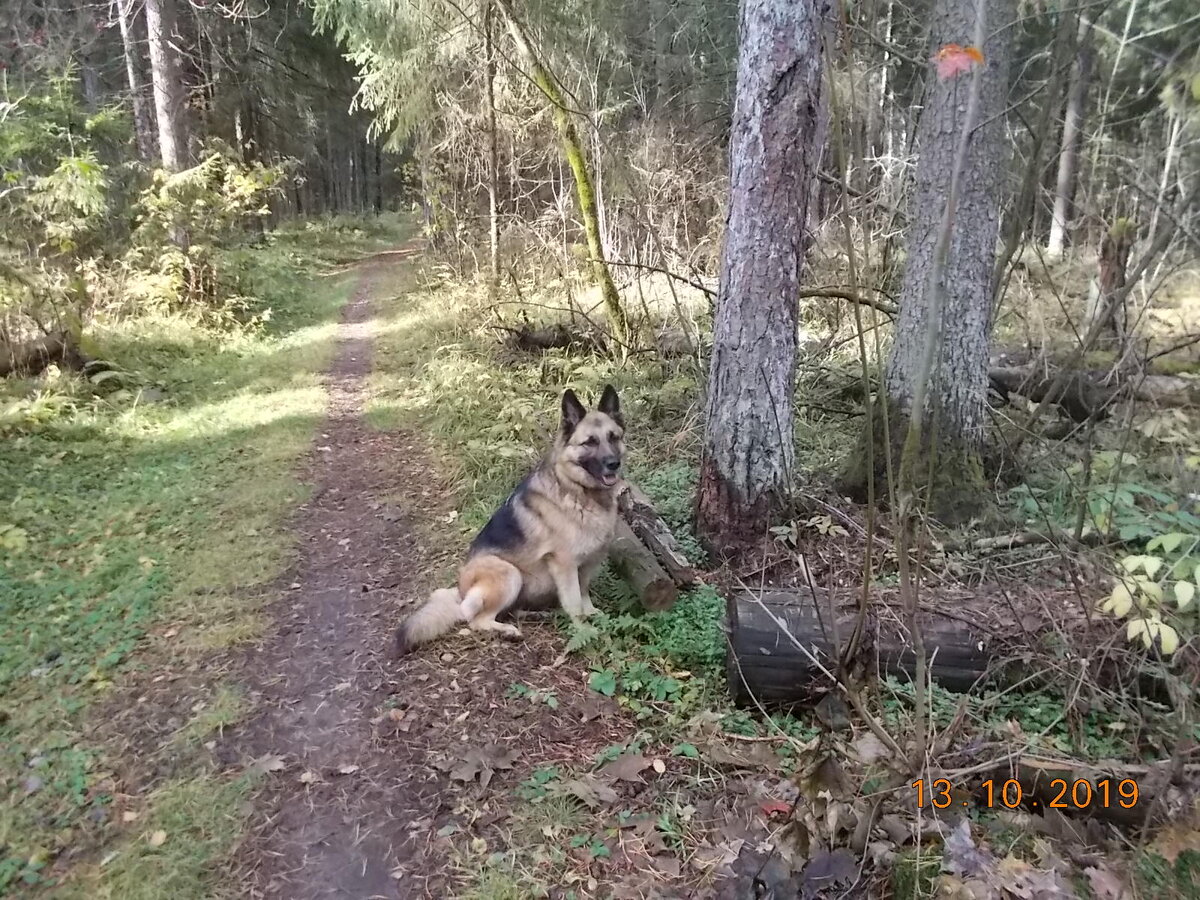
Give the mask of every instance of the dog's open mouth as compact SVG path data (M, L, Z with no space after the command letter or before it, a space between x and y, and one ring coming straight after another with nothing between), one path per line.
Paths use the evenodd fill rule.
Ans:
M615 485L618 479L618 475L615 473L603 473L600 477L602 484L610 487Z

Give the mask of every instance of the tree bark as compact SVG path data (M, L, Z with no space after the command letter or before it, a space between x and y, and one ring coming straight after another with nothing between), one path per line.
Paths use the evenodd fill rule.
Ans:
M1123 348L1126 337L1126 306L1123 298L1119 302L1115 299L1126 285L1129 255L1134 242L1135 230L1132 222L1126 219L1117 219L1102 239L1098 263L1099 268L1093 307L1091 311L1093 322L1098 318L1101 330L1095 345L1106 349Z
M375 191L373 201L376 215L382 214L383 209L383 198L384 194L383 183L382 151L379 142L375 141L374 149Z
M1086 21L1081 24L1077 55L1071 71L1056 182L1055 197L1050 231L1047 246L1047 255L1053 258L1061 257L1066 244L1068 224L1071 218L1078 160L1091 76L1092 58L1091 25Z
M117 0L118 19L123 48L127 79L131 95L136 140L139 157L144 163L152 163L159 155L154 131L153 115L147 99L142 74L142 63L137 49L133 22L130 9L132 0Z
M550 102L566 159L572 172L589 250L594 279L600 288L610 327L618 344L627 345L629 338L627 317L608 265L602 242L595 192L588 166L586 156L570 111L556 82L541 61L521 23L516 17L508 0L493 0L504 18L511 37L527 67L532 80Z
M499 163L495 91L496 65L495 61L493 4L487 0L484 14L486 121L488 144L488 183L489 277L488 286L490 294L494 296L498 293L500 280L498 197Z
M822 78L821 26L825 8L820 0L742 0L739 61L730 147L731 186L709 375L705 440L697 507L700 532L715 549L731 549L761 537L773 513L790 495L794 456L792 419L797 333L797 295L809 236L807 232L826 127Z
M175 0L146 0L145 9L154 98L162 166L169 171L176 172L186 167L188 160L188 139L184 87L177 48L172 43L175 38Z
M943 79L930 72L917 135L919 150L898 321L886 372L884 399L872 418L873 426L843 475L843 487L852 495L865 496L868 479L883 479L889 460L900 468L905 490L927 495L934 515L951 522L977 513L984 499L982 459L986 406L991 285L998 230L1002 179L1005 168L1004 112L1008 86L1010 32L1015 15L1013 0L936 0L933 51L950 44L970 45L976 29L978 3L986 3L986 40L977 103L972 103L972 73Z

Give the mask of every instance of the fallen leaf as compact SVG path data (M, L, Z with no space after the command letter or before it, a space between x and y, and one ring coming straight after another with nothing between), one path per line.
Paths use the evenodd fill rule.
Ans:
M661 876L668 878L678 878L681 871L680 862L676 857L669 855L654 856L651 861L654 867Z
M990 851L977 849L970 833L970 820L964 816L945 838L943 860L943 867L952 874L971 876L984 872L994 860Z
M659 774L664 774L666 770L666 764L661 758L654 758L651 764L655 772Z
M605 803L612 803L618 801L618 794L611 786L601 781L593 775L585 775L580 778L565 782L555 787L553 793L561 795L568 795L577 798L589 808L594 809Z
M306 771L299 777L300 782L306 784L311 784L317 782L319 778L316 772Z
M615 780L639 783L643 782L640 774L650 763L640 754L625 753L607 763L598 771L600 776Z
M790 816L792 809L792 804L784 801L776 800L769 800L761 803L760 807L765 815L769 817L775 815Z
M888 756L890 752L873 732L868 730L859 736L853 743L854 750L861 762L868 765Z
M352 764L346 764L338 767L337 771L339 774L346 775L354 774L360 770L360 766Z
M1127 900L1131 895L1127 892L1122 879L1105 865L1084 868L1084 874L1088 879L1091 892L1094 900Z
M734 748L720 741L713 741L703 746L703 758L712 765L745 770L772 770L778 767L780 759L770 747L764 744L752 744L745 747Z
M826 888L853 883L858 878L859 866L856 856L846 849L839 849L832 852L819 853L808 862L803 871L802 898L816 897Z
M511 769L516 759L516 751L497 744L490 744L483 747L468 747L458 764L450 763L450 777L454 780L468 782L478 779L481 787L487 788L496 770Z
M157 830L151 834L148 840L151 847L160 847L167 841L167 832L164 830Z
M139 819L140 813L132 810L125 810L122 815L122 821L126 823L131 823Z
M280 755L268 754L255 759L248 767L248 771L254 774L263 774L280 771L286 768L286 763Z

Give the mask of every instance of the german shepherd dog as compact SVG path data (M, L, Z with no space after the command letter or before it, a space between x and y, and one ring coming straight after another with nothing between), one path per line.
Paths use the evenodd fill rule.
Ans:
M616 390L607 384L596 409L588 412L573 391L566 390L561 401L561 426L551 449L539 466L522 481L472 541L456 587L434 591L426 603L402 623L396 634L393 652L398 657L464 623L475 631L495 631L518 640L522 635L516 625L496 621L497 616L512 607L547 608L556 599L571 619L579 620L595 612L587 590L592 577L605 558L617 523L617 491L624 450L624 424Z

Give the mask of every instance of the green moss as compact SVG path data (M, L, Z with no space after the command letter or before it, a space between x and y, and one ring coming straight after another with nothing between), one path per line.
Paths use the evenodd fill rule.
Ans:
M982 451L926 429L922 446L915 448L912 455L912 464L905 477L918 499L918 507L927 509L939 521L952 525L991 515L994 509L994 501L986 483ZM864 502L868 497L868 486L873 484L875 501L882 503L899 492L909 418L893 404L888 410L875 407L871 432L864 428L855 451L846 459L839 481L839 488L852 498Z

